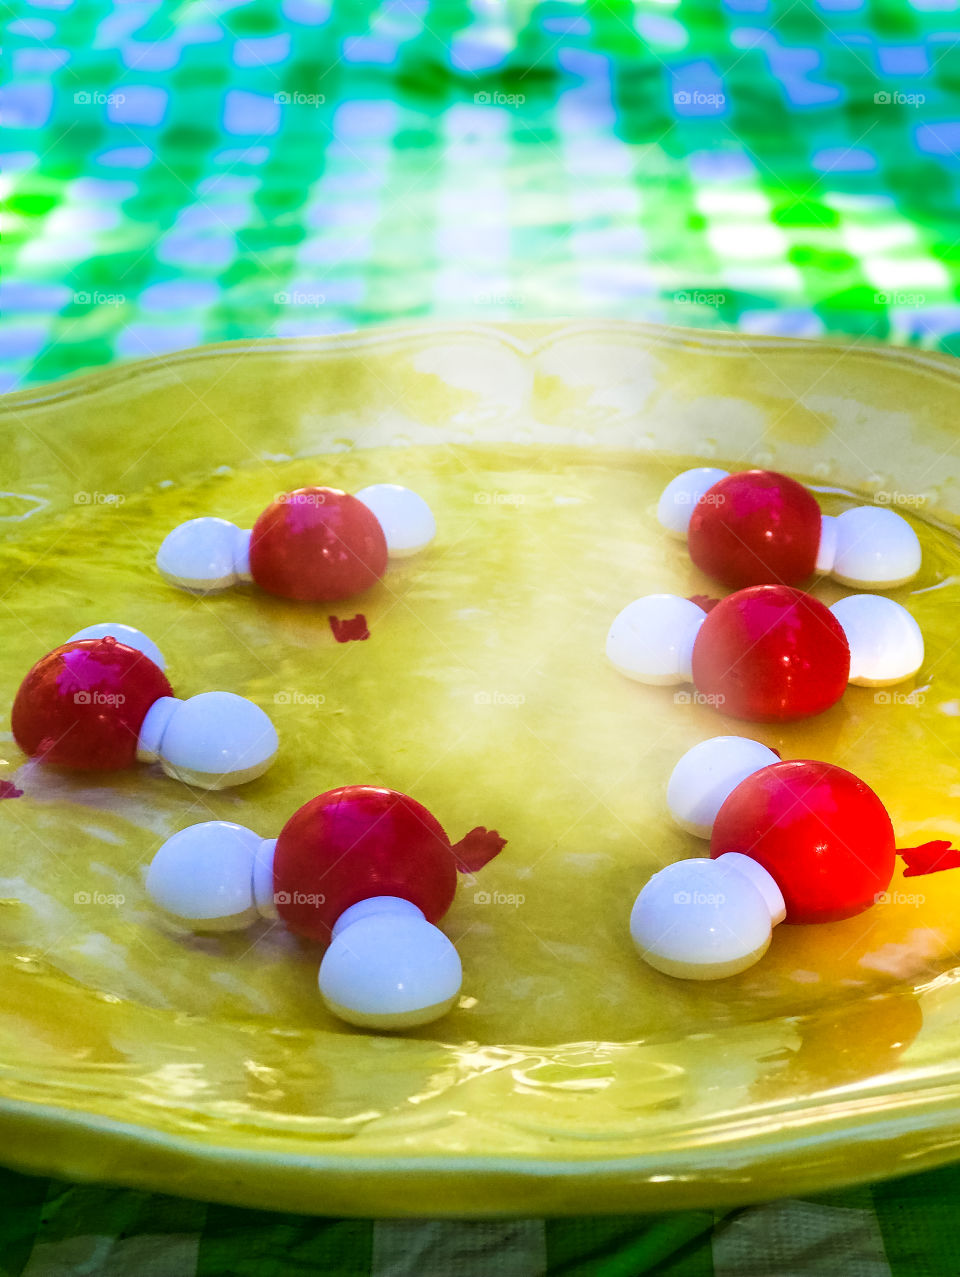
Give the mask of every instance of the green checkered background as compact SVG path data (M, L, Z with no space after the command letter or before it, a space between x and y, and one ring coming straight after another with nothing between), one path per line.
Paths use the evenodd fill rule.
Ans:
M0 388L46 381L111 362L224 339L337 331L390 320L600 315L816 337L829 334L960 351L960 110L960 0L389 0L249 0L38 0L11 6L5 53ZM924 1277L960 1273L953 1233L960 1174L949 1169L867 1188L740 1210L626 1218L471 1222L330 1220L278 1215L110 1188L0 1173L0 1273L47 1277L76 1273L172 1277L325 1273L469 1277L656 1273L678 1277Z
M2 385L43 381L112 361L223 339L322 332L419 317L621 316L814 336L833 333L956 349L960 347L958 186L960 141L957 0L543 0L125 0L39 0L15 5L6 32L4 290L0 339Z

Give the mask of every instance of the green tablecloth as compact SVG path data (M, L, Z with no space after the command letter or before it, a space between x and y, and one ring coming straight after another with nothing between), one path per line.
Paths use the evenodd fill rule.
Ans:
M0 386L43 381L112 361L220 339L330 331L410 317L605 315L813 336L831 333L960 350L958 0L604 0L385 0L377 6L356 0L37 1L14 6L7 39ZM0 1183L0 1273L49 1277L76 1272L168 1277L314 1272L374 1274L669 1274L673 1277L942 1276L960 1271L952 1236L959 1174L949 1169L909 1180L729 1213L485 1223L312 1220L5 1174Z
M5 1277L71 1277L78 1273L122 1277L279 1277L325 1273L341 1277L571 1277L801 1277L953 1277L960 1269L955 1234L957 1173L947 1169L849 1191L746 1208L717 1216L707 1211L655 1215L507 1221L345 1220L265 1213L105 1187L83 1187L0 1172L0 1272Z

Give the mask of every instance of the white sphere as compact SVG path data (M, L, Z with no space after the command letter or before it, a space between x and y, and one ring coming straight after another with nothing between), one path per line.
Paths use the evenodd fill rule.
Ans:
M918 573L921 563L921 547L916 534L908 522L895 512L887 508L864 506L845 511L835 519L836 542L832 574L838 582L853 587L888 589L908 582Z
M167 774L188 784L207 789L220 789L246 783L262 775L272 763L278 748L278 738L272 723L264 711L247 699L229 692L215 691L200 694L183 701L167 697L161 698L151 706L141 728L138 756L142 761L158 760Z
M376 1029L404 1029L428 1023L447 1013L455 1002L463 980L459 955L450 940L436 927L427 922L421 911L408 901L393 897L376 897L349 908L338 921L319 970L318 985L329 1011L352 1025Z
M158 850L147 872L146 889L155 904L168 913L203 930L231 930L246 927L258 917L253 887L253 872L257 852L262 840L252 830L232 822L212 821L191 826L172 836Z
M850 682L857 685L877 687L901 682L917 672L924 661L924 640L919 625L906 609L889 598L871 594L847 596L829 608L844 630L850 649Z
M729 473L723 469L700 467L688 470L675 477L667 486L659 500L657 511L657 519L668 533L681 539L686 537L693 509L700 497Z
M375 484L358 491L355 495L375 516L383 529L389 556L402 559L419 552L432 542L436 534L436 524L433 514L425 500L412 490L396 484Z
M80 630L70 637L67 642L108 637L113 637L119 642L142 653L163 671L165 667L165 660L159 648L149 637L133 627L117 623L95 623Z
M657 970L678 978L709 980L724 978L744 970L759 960L769 947L774 918L767 898L755 879L723 859L691 859L674 863L654 875L638 895L629 920L632 939L641 957ZM769 878L776 896L783 902L775 883Z
M666 594L654 594L636 600L623 609L611 624L606 643L607 657L619 672L634 680L649 684L678 684L691 681L693 645L707 614L698 605L683 597Z
M171 531L162 543L156 557L157 568L166 579L177 586L201 593L222 590L242 580L249 580L249 549L250 533L223 519L204 516L185 522Z
M685 830L701 838L709 838L718 812L724 801L742 781L759 770L780 761L779 756L760 742L737 736L719 736L699 743L686 752L677 763L668 782L666 799L668 808L676 823Z

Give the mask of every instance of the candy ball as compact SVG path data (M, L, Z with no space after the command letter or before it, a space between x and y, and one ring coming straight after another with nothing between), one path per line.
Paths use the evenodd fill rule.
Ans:
M118 623L94 623L70 636L65 642L71 643L85 639L97 639L111 636L119 642L144 654L161 670L165 670L165 660L158 646L146 635L133 627Z
M701 838L709 838L716 815L726 798L745 778L761 768L781 761L775 752L759 742L736 736L719 736L699 743L686 752L677 763L669 779L666 798L669 811L680 827Z
M250 580L249 550L250 532L242 530L229 521L213 517L203 517L187 521L172 530L163 541L156 556L156 566L165 579L182 588L200 593L212 592L225 589L243 580Z
M429 1023L450 1011L462 984L461 958L447 936L426 920L421 910L405 899L381 896L363 901L346 910L334 927L332 940L321 962L318 977L319 990L330 1012L356 1026L381 1030L398 1030Z
M906 609L889 598L870 594L851 595L832 605L830 611L840 623L848 640L851 655L849 681L860 686L882 686L900 682L917 672L924 661L924 640L918 624Z
M39 757L46 763L81 770L112 770L132 766L136 760L141 727L151 706L161 698L173 696L173 690L161 669L139 651L108 637L69 642L48 653L30 669L17 692L12 711L12 732L19 746L29 757Z
M699 606L688 599L669 594L654 594L636 600L623 609L614 620L607 636L606 653L609 660L619 672L635 680L649 684L680 684L691 680L691 655L694 649L694 641L708 615Z
M277 733L269 717L255 704L243 697L225 691L211 691L183 700L155 703L142 724L138 758L142 761L159 761L166 774L187 784L211 790L237 786L257 778L269 768L279 748Z
M347 908L371 896L399 896L412 902L432 924L440 919L453 901L457 882L457 868L448 837L431 812L410 797L388 789L366 786L350 786L323 793L300 808L288 821L278 836L274 864L274 880L278 913L291 930L318 940L327 940L334 923Z
M784 475L772 471L752 470L723 477L700 497L689 521L688 540L690 555L696 566L713 578L737 589L775 581L794 586L812 575L816 566L821 532L821 511L815 498L805 487Z
M692 514L700 497L728 474L725 470L707 467L700 467L685 471L672 480L661 495L657 510L657 519L668 533L681 539L686 538Z
M841 625L828 608L804 592L787 586L767 585L748 588L726 597L705 616L692 652L692 679L701 693L713 697L723 713L752 721L788 721L820 713L836 703L847 685L850 662L849 647Z
M638 895L630 917L630 934L641 957L657 970L678 978L707 980L724 978L750 967L763 956L770 944L772 927L782 916L782 901L775 884L744 857L726 857L722 860L690 859L674 863L655 874Z
M865 506L848 510L835 518L836 543L831 575L839 582L850 586L889 589L911 580L920 569L922 553L918 538L910 524L893 510L881 507Z
M356 498L370 509L381 525L386 541L388 555L393 558L404 558L415 554L431 543L436 534L436 524L432 512L424 499L408 488L392 484L377 484L366 487L355 494Z
M274 840L264 840L247 827L225 821L210 821L190 826L169 838L156 853L148 869L145 888L155 903L166 912L200 930L221 931L241 929L251 924L260 914L255 887L254 865L259 857L272 858ZM272 898L272 874L268 896Z
M890 818L879 798L864 782L846 770L824 762L796 760L776 763L752 774L733 790L719 810L711 834L710 853L713 858L738 851L758 862L774 878L784 896L787 923L826 922L850 917L870 907L891 882L895 861L895 837Z
M330 601L342 600L367 590L381 578L387 565L387 545L381 525L371 510L355 497L333 488L311 487L295 490L276 499L256 520L250 538L250 568L255 583L270 593L295 600Z

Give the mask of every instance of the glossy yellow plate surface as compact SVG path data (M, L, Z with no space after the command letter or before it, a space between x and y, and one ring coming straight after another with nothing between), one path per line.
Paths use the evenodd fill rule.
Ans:
M822 928L781 928L761 965L718 985L681 985L640 965L625 926L635 892L658 866L703 850L666 819L662 790L674 761L693 742L726 730L757 735L789 756L827 757L863 775L888 803L902 845L959 834L960 646L960 444L957 365L941 356L599 323L394 329L329 339L280 340L202 348L8 396L0 405L4 446L2 683L5 712L28 665L82 625L105 618L137 625L159 642L180 695L220 686L251 696L275 718L282 754L266 777L237 791L202 796L145 767L118 777L76 777L25 763L6 729L0 779L15 779L24 796L0 803L0 1156L13 1166L267 1207L335 1214L589 1213L738 1202L929 1166L952 1157L960 1134L960 872L892 883L890 896L860 918ZM919 579L897 594L924 627L928 660L915 683L888 695L852 688L837 708L811 723L754 732L670 691L628 684L603 662L603 637L615 611L643 592L710 589L652 518L656 495L672 472L698 459L783 468L819 486L827 510L872 497L917 520L926 557ZM414 793L456 838L474 824L496 825L510 841L502 856L462 889L444 925L464 956L464 996L446 1020L407 1036L368 1036L324 1014L314 989L319 954L275 927L227 937L194 937L156 916L143 892L143 867L166 835L199 819L234 818L269 837L312 794L343 783L383 783ZM276 492L310 482L356 488L373 481L406 482L429 498L441 525L436 545L356 603L329 610L287 603L247 589L199 600L166 587L151 567L158 539L181 518L216 513L246 525ZM337 646L326 618L365 611L372 640Z

